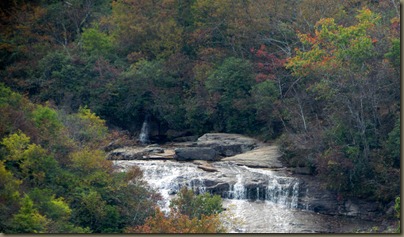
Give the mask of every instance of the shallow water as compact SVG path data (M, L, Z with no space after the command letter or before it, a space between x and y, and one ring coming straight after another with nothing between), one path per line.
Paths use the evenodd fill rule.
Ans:
M267 201L253 201L229 199L223 199L223 203L227 210L236 220L240 224L231 228L230 232L235 233L355 233L359 231L365 231L376 225L376 223L342 216L331 216L319 214L310 211L306 211L299 209L289 208Z

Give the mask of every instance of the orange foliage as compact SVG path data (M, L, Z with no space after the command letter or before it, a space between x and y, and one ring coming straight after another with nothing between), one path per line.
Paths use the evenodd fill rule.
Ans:
M202 215L200 219L194 218L191 219L186 215L181 214L172 210L168 216L165 216L163 212L158 208L157 208L154 216L148 218L143 226L129 227L125 229L125 233L222 233L226 230L222 226L219 219L218 215L212 215L208 216Z

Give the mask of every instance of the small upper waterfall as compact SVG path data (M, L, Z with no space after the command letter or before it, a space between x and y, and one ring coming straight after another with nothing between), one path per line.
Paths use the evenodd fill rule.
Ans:
M148 121L149 119L147 115L142 125L141 132L139 136L139 139L142 144L148 144L150 142L149 137L149 121Z

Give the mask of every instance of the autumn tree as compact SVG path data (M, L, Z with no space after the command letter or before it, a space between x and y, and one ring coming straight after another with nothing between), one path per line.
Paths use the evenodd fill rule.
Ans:
M209 193L205 193L197 195L190 189L185 187L181 189L176 198L171 201L170 205L175 211L188 216L191 218L197 217L195 218L201 219L202 215L208 216L221 213L223 210L221 197L217 195L212 195Z
M153 213L158 197L147 186L142 180L141 172L117 173L113 171L111 161L106 160L102 145L106 143L108 132L105 122L90 110L84 107L80 108L78 113L68 115L52 108L48 104L40 105L34 104L22 96L0 84L0 108L7 113L0 113L0 121L8 121L1 126L0 161L1 190L0 195L1 202L0 209L0 215L3 221L0 226L2 232L9 233L120 233L127 226L144 224L145 219ZM13 121L9 121L10 116L14 114L9 111L19 111ZM33 135L32 139L28 134Z
M126 228L125 232L128 233L224 233L226 229L221 222L219 214L223 210L220 196L213 196L208 193L195 195L193 191L186 188L181 188L179 195L170 203L171 209L167 215L158 208L156 209L155 214L147 219L144 225Z
M381 114L382 107L386 109L396 103L390 94L397 85L398 81L395 77L388 77L382 80L374 65L378 65L381 70L389 70L388 66L379 59L384 57L377 49L378 42L384 40L373 33L379 27L380 15L366 8L358 11L357 24L350 26L338 25L333 18L324 18L317 22L314 35L308 34L299 34L299 38L306 48L304 50L296 49L296 55L288 61L287 66L297 78L298 83L316 100L312 101L320 106L307 114L316 113L318 127L321 123L325 152L317 158L319 172L329 179L329 183L333 189L340 191L351 191L368 195L372 190L359 188L373 173L372 159L373 155L372 151L379 148L386 135L379 130L380 126L390 119ZM311 130L316 128L305 126L306 130ZM346 175L340 176L341 172Z

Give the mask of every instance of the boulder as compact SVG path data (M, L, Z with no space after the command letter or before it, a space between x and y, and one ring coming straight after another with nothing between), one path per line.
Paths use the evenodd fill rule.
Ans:
M208 133L198 138L197 142L197 146L202 147L210 147L216 150L219 155L226 157L233 156L237 154L243 153L251 150L258 146L258 141L255 139L243 136L238 134L216 133Z
M175 159L179 161L200 160L215 161L219 160L219 157L217 152L213 149L209 147L186 147L182 148L177 148L174 150L175 152L174 160Z

